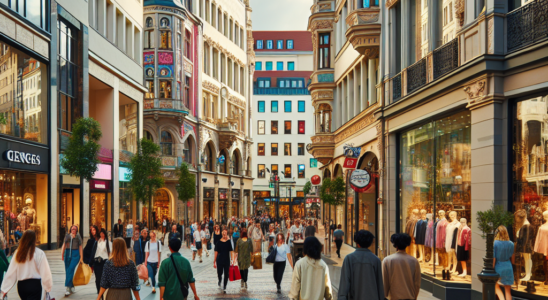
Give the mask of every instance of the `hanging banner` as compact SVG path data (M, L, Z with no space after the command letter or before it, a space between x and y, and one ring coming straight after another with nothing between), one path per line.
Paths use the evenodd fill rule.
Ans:
M357 164L358 159L356 158L352 158L346 157L344 162L343 164L343 168L346 168L355 169Z
M350 184L353 190L354 190L359 193L362 193L366 191L371 187L372 179L371 175L365 170L361 170L359 169L353 171L350 177Z

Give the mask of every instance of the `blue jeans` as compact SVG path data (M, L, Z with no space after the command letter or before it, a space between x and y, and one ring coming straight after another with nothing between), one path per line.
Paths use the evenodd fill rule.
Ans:
M151 280L151 285L152 287L156 287L156 281L155 277L157 272L158 267L158 263L152 263L148 262L147 264L148 274L149 272L149 277Z
M67 249L65 251L64 258L65 268L66 274L65 287L73 287L73 279L75 271L80 259L80 254L78 249L73 250Z

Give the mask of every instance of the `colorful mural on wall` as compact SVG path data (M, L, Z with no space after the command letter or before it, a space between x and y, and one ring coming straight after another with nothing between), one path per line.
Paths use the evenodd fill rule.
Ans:
M164 65L172 65L173 63L173 54L170 52L158 52L158 63Z
M154 64L154 53L153 51L151 52L144 52L143 55L143 64L146 65Z

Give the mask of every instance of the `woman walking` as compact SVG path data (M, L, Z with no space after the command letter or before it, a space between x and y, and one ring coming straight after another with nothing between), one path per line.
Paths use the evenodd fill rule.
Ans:
M271 224L269 228L268 239L269 242L268 247L268 252L270 252L271 247L274 246L276 238L276 234L274 224Z
M92 268L92 262L93 258L92 253L94 245L97 240L97 236L99 232L98 227L94 225L93 224L90 228L90 237L87 242L85 247L83 249L83 258L84 256L83 262L91 266Z
M332 299L332 290L328 268L324 261L321 258L322 245L316 237L308 237L304 240L303 251L305 257L299 260L295 265L295 266L292 278L292 284L289 296L290 299L307 299L311 300Z
M110 259L104 264L103 275L101 281L101 286L97 300L101 299L104 293L108 290L105 300L132 300L132 291L134 299L140 300L139 291L140 289L137 270L134 262L130 260L127 254L126 242L121 238L116 238L113 243L112 254L111 252Z
M286 261L289 261L290 266L293 268L293 265L291 253L289 246L285 242L284 236L281 232L276 235L276 245L275 243L276 251L276 256L273 268L273 276L277 286L277 293L281 293L281 283L285 269L286 265Z
M27 229L24 233L19 243L19 247L15 252L12 260L2 283L0 296L3 300L5 296L17 282L17 289L19 297L23 300L40 300L42 296L42 288L47 293L51 292L53 283L50 268L45 253L40 249L36 247L36 236L35 232Z
M215 247L217 243L221 238L222 236L219 224L214 226L213 239L213 243Z
M106 229L102 228L99 234L99 238L94 245L92 252L92 258L91 265L94 269L96 281L97 294L100 290L100 285L104 268L105 262L109 259L112 247L112 243L108 241Z
M83 250L82 245L83 243L81 237L78 232L78 228L75 224L70 228L69 232L65 237L62 249L62 259L64 262L66 275L65 284L66 289L65 296L68 296L75 291L73 283L73 279L75 270L79 262L83 262Z
M130 245L132 255L134 256L134 261L137 266L143 262L143 258L140 250L141 248L139 244L140 244L140 231L137 229L135 229L133 235L131 242L131 247Z
M248 273L249 269L251 265L251 257L253 254L253 246L252 241L248 240L247 233L247 229L242 227L240 237L237 241L235 251L238 264L240 270L241 280L241 289L247 289Z
M222 238L216 243L215 248L214 268L217 268L217 272L219 281L218 285L222 289L225 294L226 292L226 288L229 277L229 268L233 263L233 250L231 242L228 236L228 232L226 228L223 228L222 233ZM224 281L223 278L223 272L224 274Z
M161 248L161 243L157 240L155 231L151 231L149 235L150 235L150 241L146 245L145 249L147 266L150 280L151 280L152 290L152 294L156 293L155 286L156 288L156 279L155 279L158 268L158 263L160 262Z
M236 224L238 225L233 228L232 238L234 247L236 247L237 243L237 242L240 237L241 236L239 223Z
M202 247L203 251L205 251L207 257L209 257L209 253L210 254L207 248L208 242L210 238L210 234L209 229L206 225L205 223L201 225L202 230L200 233L202 240Z
M514 254L514 243L510 241L506 227L502 225L497 228L494 245L494 253L493 251L494 258L493 262L495 270L500 276L500 284L495 285L495 291L500 300L512 300L511 291L511 286L514 282L514 275L511 260L513 260ZM501 289L500 285L504 286L505 294Z
M131 241L133 237L133 230L134 230L133 226L133 222L130 218L128 225L127 223L125 237L126 246L129 250L131 247Z

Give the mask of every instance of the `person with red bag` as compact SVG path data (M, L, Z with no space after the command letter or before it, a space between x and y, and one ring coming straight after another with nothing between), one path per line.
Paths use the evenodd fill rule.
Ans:
M248 239L247 232L247 228L242 228L240 235L240 237L237 242L235 251L236 253L236 258L238 263L239 269L239 275L241 275L241 290L247 289L248 272L251 265L251 257L253 254L253 243Z
M222 237L215 246L214 268L217 268L217 272L219 281L218 285L223 291L223 293L226 293L226 289L229 278L229 270L234 261L232 244L228 236L228 232L226 228L222 228ZM224 278L222 277L224 273Z

